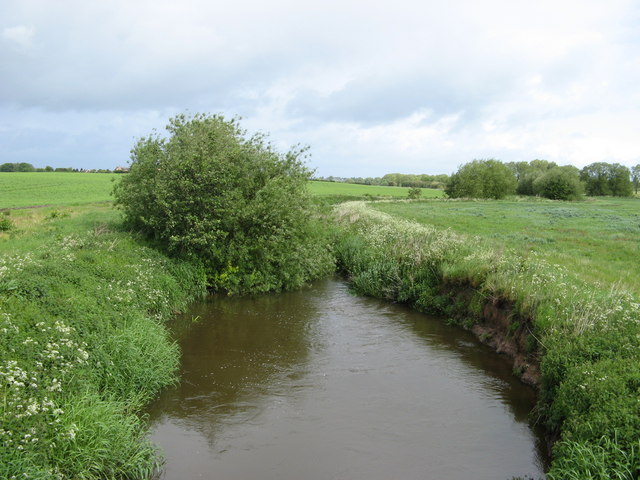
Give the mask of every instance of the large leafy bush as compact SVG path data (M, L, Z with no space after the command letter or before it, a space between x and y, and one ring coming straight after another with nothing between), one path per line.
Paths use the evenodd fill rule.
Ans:
M248 137L235 120L226 120L222 116L198 114L193 116L179 115L170 120L167 130L170 135L166 139L156 133L137 142L132 151L131 171L113 189L117 204L122 208L127 223L159 241L169 252L198 259L205 264L212 287L231 292L254 292L295 288L332 268L332 257L313 218L307 185L311 172L302 164L306 148L295 148L284 154L277 153L261 134Z

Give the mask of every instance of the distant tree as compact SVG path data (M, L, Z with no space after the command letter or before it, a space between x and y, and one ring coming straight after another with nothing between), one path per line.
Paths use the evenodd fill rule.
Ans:
M534 181L533 188L535 194L554 200L577 200L582 197L584 190L584 186L580 179L578 169L571 166L555 167L548 170Z
M0 172L35 172L36 168L30 163L20 162L22 163L5 163L0 166Z
M22 163L18 163L15 171L22 172L34 172L36 171L35 167L31 164L30 163L20 162Z
M604 162L597 162L584 167L580 173L580 178L585 184L586 194L592 196L603 196L607 195L620 196L630 196L633 191L631 180L631 173L628 168L617 163L611 164Z
M49 172L53 172L54 170L54 168L50 166L45 166L44 171Z
M451 176L445 191L450 198L488 198L499 199L515 193L517 182L515 175L511 169L503 163L494 159L489 159L485 160L475 160L460 167L458 171Z
M632 167L631 172L631 178L633 185L635 189L635 193L638 194L638 192L640 185L640 164L639 164Z
M533 185L535 180L552 168L557 167L557 163L536 159L529 162L511 162L505 165L509 166L516 176L518 182L516 190L516 193L520 195L535 195Z

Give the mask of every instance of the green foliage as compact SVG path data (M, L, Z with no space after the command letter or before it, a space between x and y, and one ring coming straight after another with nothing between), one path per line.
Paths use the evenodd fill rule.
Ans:
M15 227L14 226L12 222L8 217L3 215L3 216L0 220L0 232L6 232L11 230Z
M417 199L421 197L422 193L422 189L420 188L414 187L416 188L410 188L408 192L408 198L411 199Z
M550 169L535 179L533 183L533 193L540 196L554 200L577 200L581 198L584 190L584 188L580 180L578 170L574 167L555 167Z
M640 187L640 164L633 166L631 170L631 178L633 186L635 190L636 196L638 193L638 191Z
M295 288L316 277L332 270L333 262L322 229L313 218L312 203L306 188L311 172L301 163L307 149L295 148L285 154L278 154L261 134L247 138L235 119L229 121L218 115L210 116L199 114L192 117L181 115L172 118L167 128L169 138L161 138L158 134L138 140L132 151L131 171L115 187L114 194L128 224L155 239L171 253L197 259L205 264L213 288L233 293L258 292Z
M0 254L0 428L0 478L75 478L92 479L115 478L147 479L154 474L158 466L157 454L146 438L146 425L135 413L163 387L175 381L178 353L162 322L196 296L204 293L203 273L193 265L164 258L160 253L137 242L131 235L119 231L103 217L100 228L86 228L94 223L88 215L71 218L49 219L31 237L5 240L0 246L9 253Z
M556 162L550 162L537 159L530 162L511 162L506 164L515 173L517 180L517 184L516 193L520 195L534 195L534 182L549 170L557 166Z
M508 166L497 160L489 159L487 160L475 160L460 167L458 171L452 175L445 189L445 193L452 198L485 198L500 199L515 193L517 181L513 172Z
M608 195L615 196L631 196L633 191L630 177L631 173L628 168L617 163L613 164L602 162L596 162L584 167L579 176L586 186L586 194L592 196L604 196Z
M0 172L35 172L36 170L32 164L23 162L21 163L5 163L0 165Z

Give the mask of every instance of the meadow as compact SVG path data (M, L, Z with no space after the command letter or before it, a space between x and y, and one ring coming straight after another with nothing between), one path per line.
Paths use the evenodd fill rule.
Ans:
M111 194L113 183L121 174L85 173L53 172L0 172L0 209L41 206L71 206L99 202L108 202L113 200ZM374 186L318 181L310 181L308 190L314 196L330 200L331 203L342 200L364 197L387 198L407 198L409 188L402 187ZM421 197L426 198L444 197L443 191L435 189L421 189Z
M113 186L113 180L119 176L115 174L56 172L0 172L0 209L49 205L64 206L95 202L107 202L112 200L111 193Z
M609 287L615 286L629 290L640 298L640 198L627 198L602 197L580 202L564 202L530 199L495 201L486 200L468 201L448 200L436 202L384 202L372 204L373 208L391 215L444 229L449 228L456 232L482 237L497 247L509 248L525 259L533 256L545 259L546 263L559 265L586 281Z

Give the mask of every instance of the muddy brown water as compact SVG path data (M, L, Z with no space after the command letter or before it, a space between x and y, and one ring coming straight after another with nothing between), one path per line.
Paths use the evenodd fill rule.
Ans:
M148 409L153 440L164 452L166 463L161 479L281 480L510 479L515 476L541 478L547 463L543 437L529 426L528 413L534 405L535 392L512 377L509 362L478 342L471 334L401 306L352 295L342 280L328 279L299 292L249 298L212 296L172 322L171 329L182 350L181 384L165 391Z

